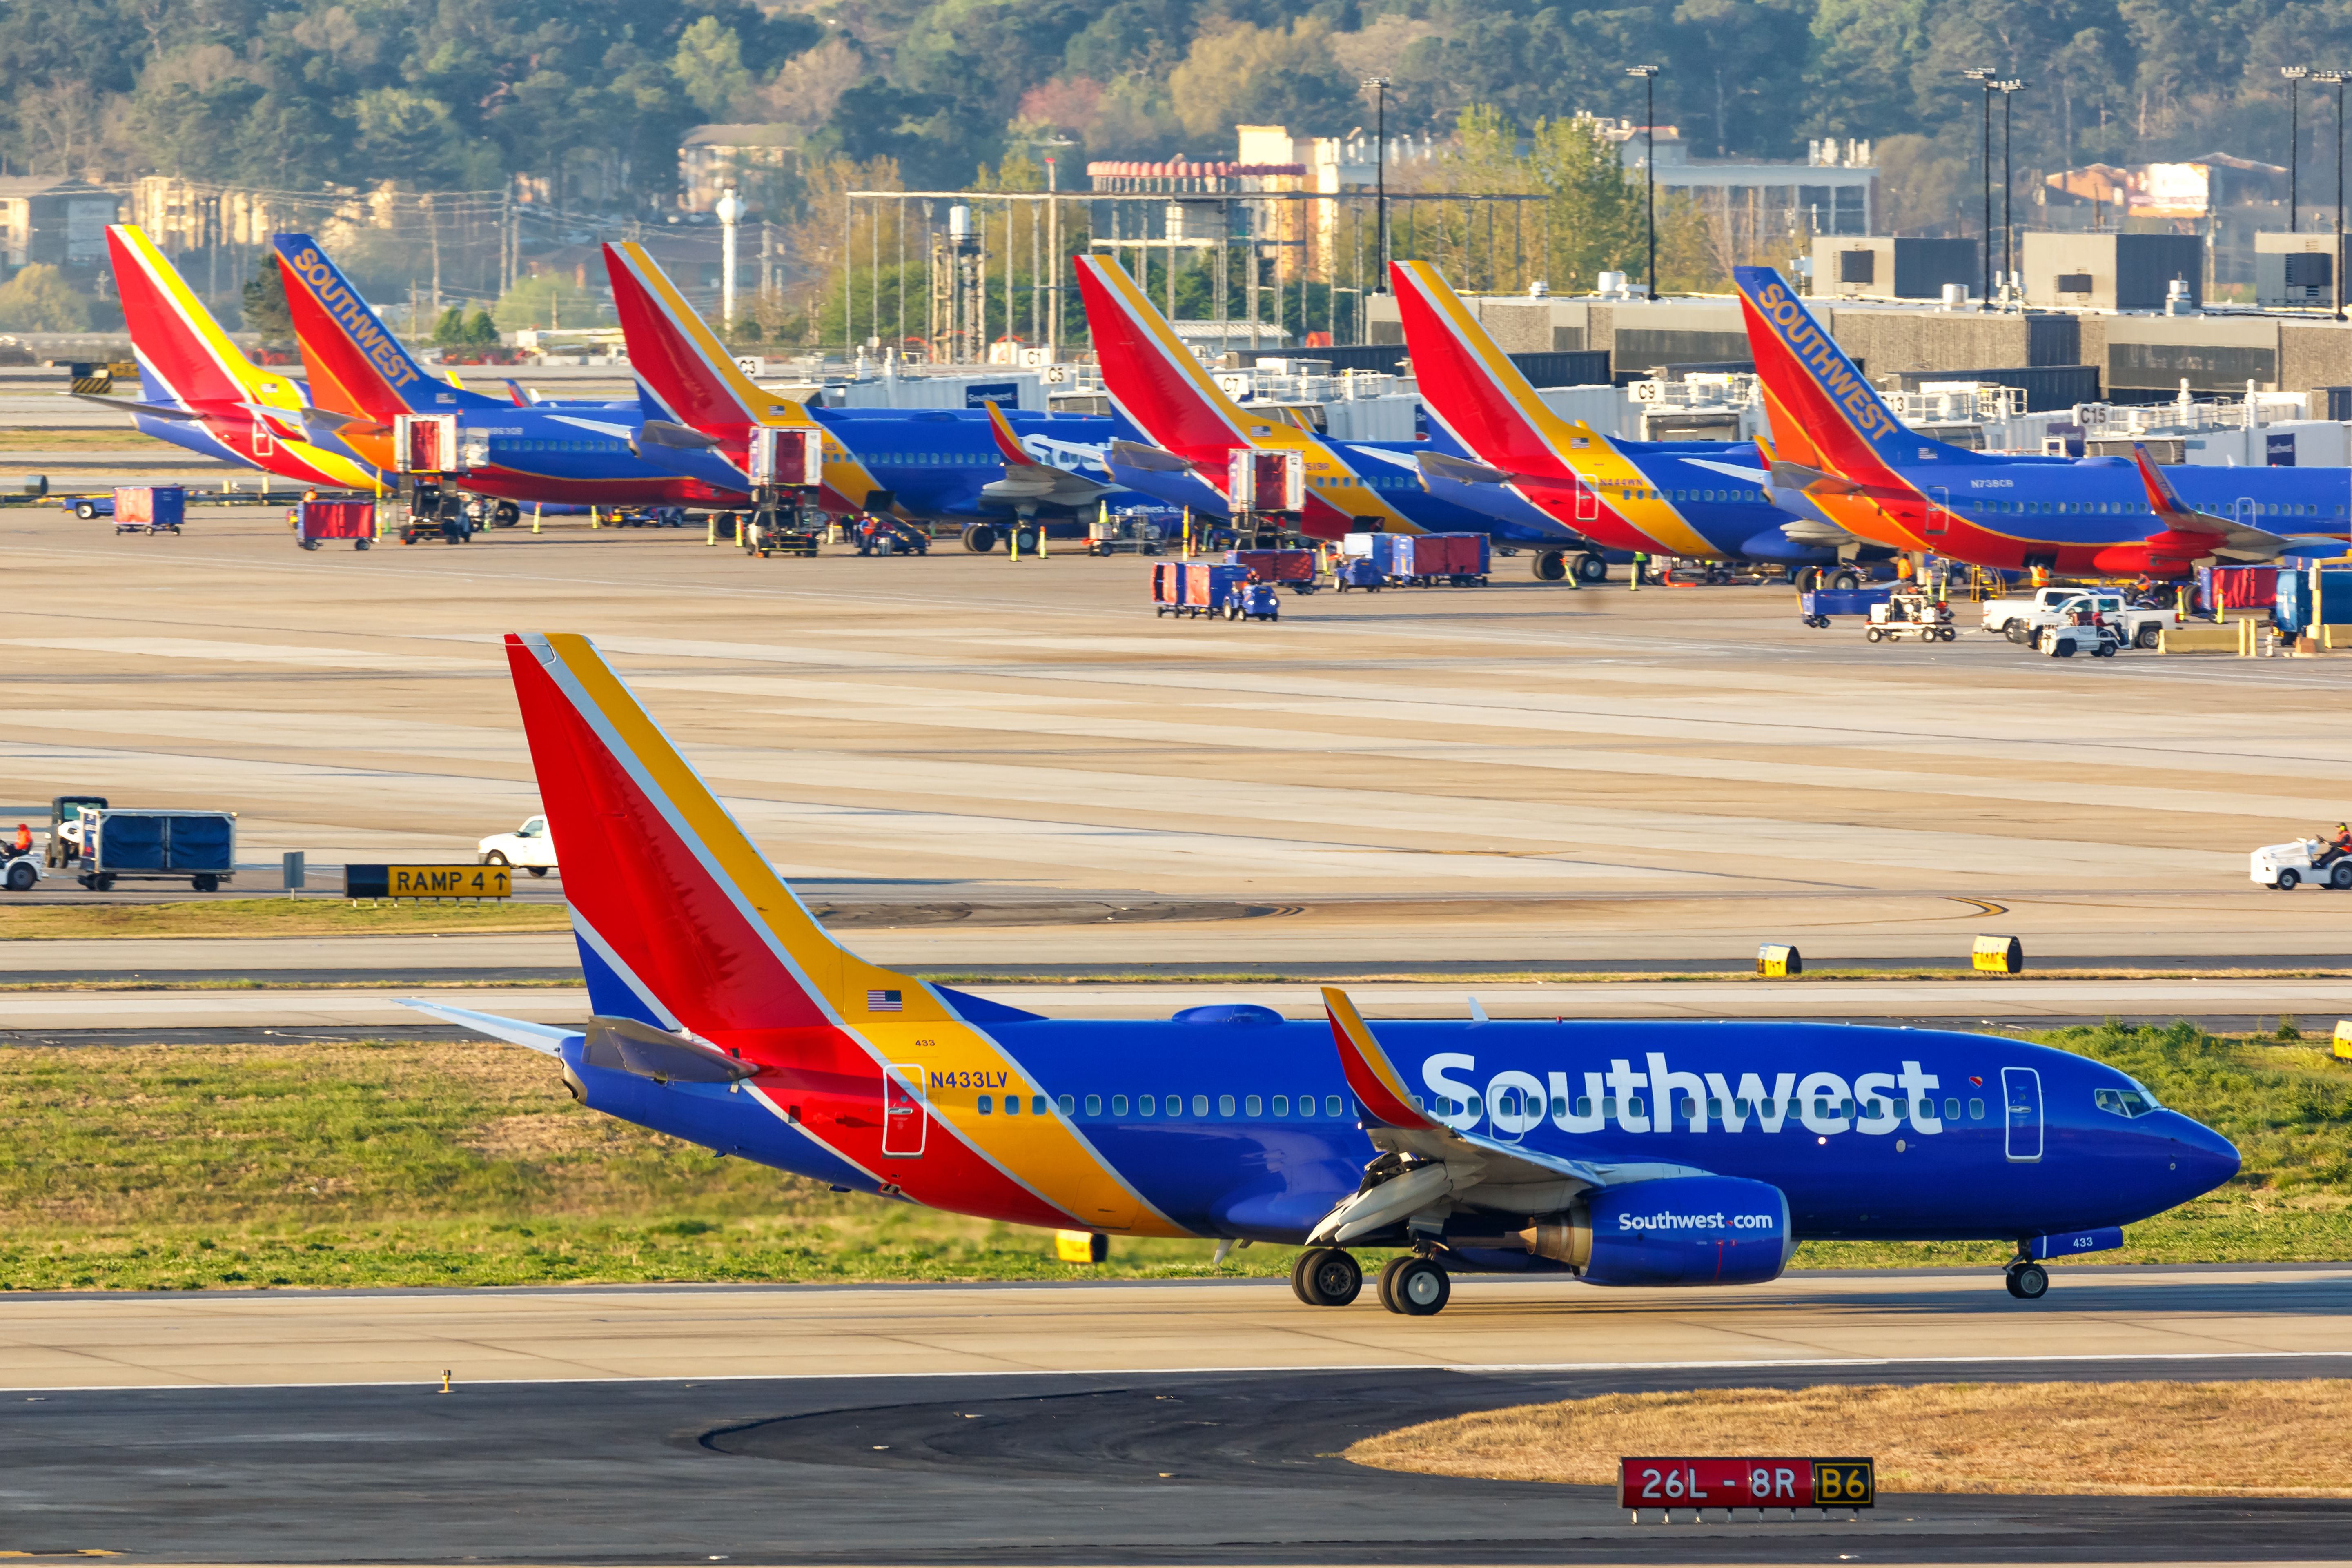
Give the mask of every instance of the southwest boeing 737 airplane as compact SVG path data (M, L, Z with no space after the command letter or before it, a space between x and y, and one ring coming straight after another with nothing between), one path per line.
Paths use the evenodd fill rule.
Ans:
M450 472L457 488L511 503L551 501L608 505L743 506L750 499L741 476L711 453L639 439L647 416L640 405L525 405L454 385L425 372L313 239L302 234L280 234L272 240L310 384L314 420L383 469L391 469L394 422L403 415L455 415L458 421L458 467Z
M1098 417L939 409L813 410L795 399L762 389L739 368L721 342L641 245L625 242L604 247L607 270L630 356L646 395L661 404L665 420L652 430L657 439L708 447L738 471L747 471L751 432L761 427L823 429L822 507L839 515L866 512L965 522L964 542L979 552L993 547L996 520L1021 526L1090 514L1118 489L1083 471L1118 433L1113 421Z
M142 382L141 399L128 404L111 397L90 400L131 415L140 431L210 458L247 465L305 486L370 490L383 488L377 470L342 445L310 427L305 384L289 375L255 365L227 335L160 250L136 226L112 226L106 231L110 258Z
M1300 531L1316 538L1339 539L1352 531L1490 533L1505 544L1555 554L1591 548L1586 536L1546 516L1503 517L1474 510L1428 493L1412 465L1419 448L1407 445L1333 441L1288 420L1234 404L1120 265L1107 257L1082 256L1073 258L1106 388L1118 408L1152 445L1121 443L1112 447L1113 474L1165 500L1225 514L1228 457L1239 448L1303 452L1307 483Z
M1893 551L1815 521L1792 519L1779 508L1753 444L1636 442L1612 437L1553 413L1431 262L1391 262L1391 274L1416 381L1434 417L1477 461L1432 455L1421 460L1431 487L1502 517L1530 509L1619 547L1684 558L1764 561L1790 568L1886 557Z
M711 1148L846 1188L1019 1225L1137 1236L1216 1237L1301 1247L1291 1279L1303 1302L1344 1307L1362 1285L1351 1246L1407 1248L1380 1273L1379 1298L1391 1311L1427 1316L1446 1305L1454 1273L1550 1274L1612 1286L1733 1285L1774 1279L1803 1238L1971 1239L2013 1244L2009 1290L2033 1299L2047 1288L2043 1260L2120 1246L2121 1229L2229 1180L2240 1163L2230 1143L2110 1067L2013 1039L1944 1031L1793 1023L1540 1021L1370 1022L1336 988L1320 1020L1293 1023L1259 1005L1196 1005L1158 1023L1053 1020L866 962L832 940L584 637L509 635L506 649L541 795L560 860L593 870L567 885L593 1017L578 1031L415 1001L411 1006L554 1058L572 1093L590 1108Z
M2204 564L2339 554L2352 533L2352 469L2189 466L2146 469L2123 457L2055 458L1976 452L1937 441L1906 429L1775 269L1750 267L1733 269L1778 449L1771 484L1799 493L1840 527L1881 545L2007 570L2042 567L2067 574L2184 578Z

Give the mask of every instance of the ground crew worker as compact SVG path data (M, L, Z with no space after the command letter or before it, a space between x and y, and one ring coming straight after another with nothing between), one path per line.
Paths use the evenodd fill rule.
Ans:
M1897 580L1907 584L1914 576L1914 563L1908 555L1898 557L1895 565L1895 573Z
M1629 591L1637 592L1643 580L1649 557L1646 552L1635 552L1633 560L1633 568L1629 584Z
M13 842L13 852L16 857L30 854L33 843L31 831L27 824L19 822Z
M2352 852L2352 826L2340 822L2333 838L2326 842L2323 851L2313 862L2315 868L2324 868Z

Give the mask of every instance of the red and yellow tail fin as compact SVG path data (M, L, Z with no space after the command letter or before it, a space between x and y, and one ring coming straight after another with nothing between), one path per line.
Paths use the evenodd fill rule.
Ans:
M1593 433L1556 415L1430 262L1397 260L1391 268L1417 386L1434 415L1465 447L1487 464L1509 471L1546 476L1568 473L1564 455L1570 445L1590 446Z
M1121 267L1105 257L1080 256L1073 259L1106 389L1150 442L1213 471L1221 488L1227 455L1234 447L1313 447L1314 437L1292 425L1244 411L1218 386L1206 366L1182 343L1164 317Z
M119 225L107 228L108 248L128 331L140 361L175 398L190 406L226 407L251 401L250 383L261 374L223 330L169 261L137 226Z
M1393 1127L1420 1131L1440 1130L1442 1125L1421 1110L1407 1084L1343 989L1327 986L1321 992L1344 1076L1359 1105L1374 1120Z
M723 344L640 244L628 241L604 247L614 302L634 371L678 422L723 439L759 425L797 428L814 422L803 404L761 388L737 365Z

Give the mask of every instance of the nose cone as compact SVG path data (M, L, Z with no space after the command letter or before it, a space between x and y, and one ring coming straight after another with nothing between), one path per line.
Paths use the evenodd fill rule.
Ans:
M2178 1112L2166 1112L2172 1125L2166 1129L2168 1156L2181 1194L2177 1202L2184 1202L2223 1184L2237 1173L2242 1164L2240 1153L2229 1141L2209 1128Z

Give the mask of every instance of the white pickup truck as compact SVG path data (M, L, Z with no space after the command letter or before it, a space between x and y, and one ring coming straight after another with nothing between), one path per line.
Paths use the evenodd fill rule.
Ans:
M2165 627L2179 626L2182 618L2178 609L2136 606L2118 590L2073 587L2047 587L2037 590L2031 597L1996 599L1982 605L1982 626L2019 644L2035 644L2042 630L2070 622L2078 601L2086 600L2102 621L2116 629L2125 646L2153 649Z

